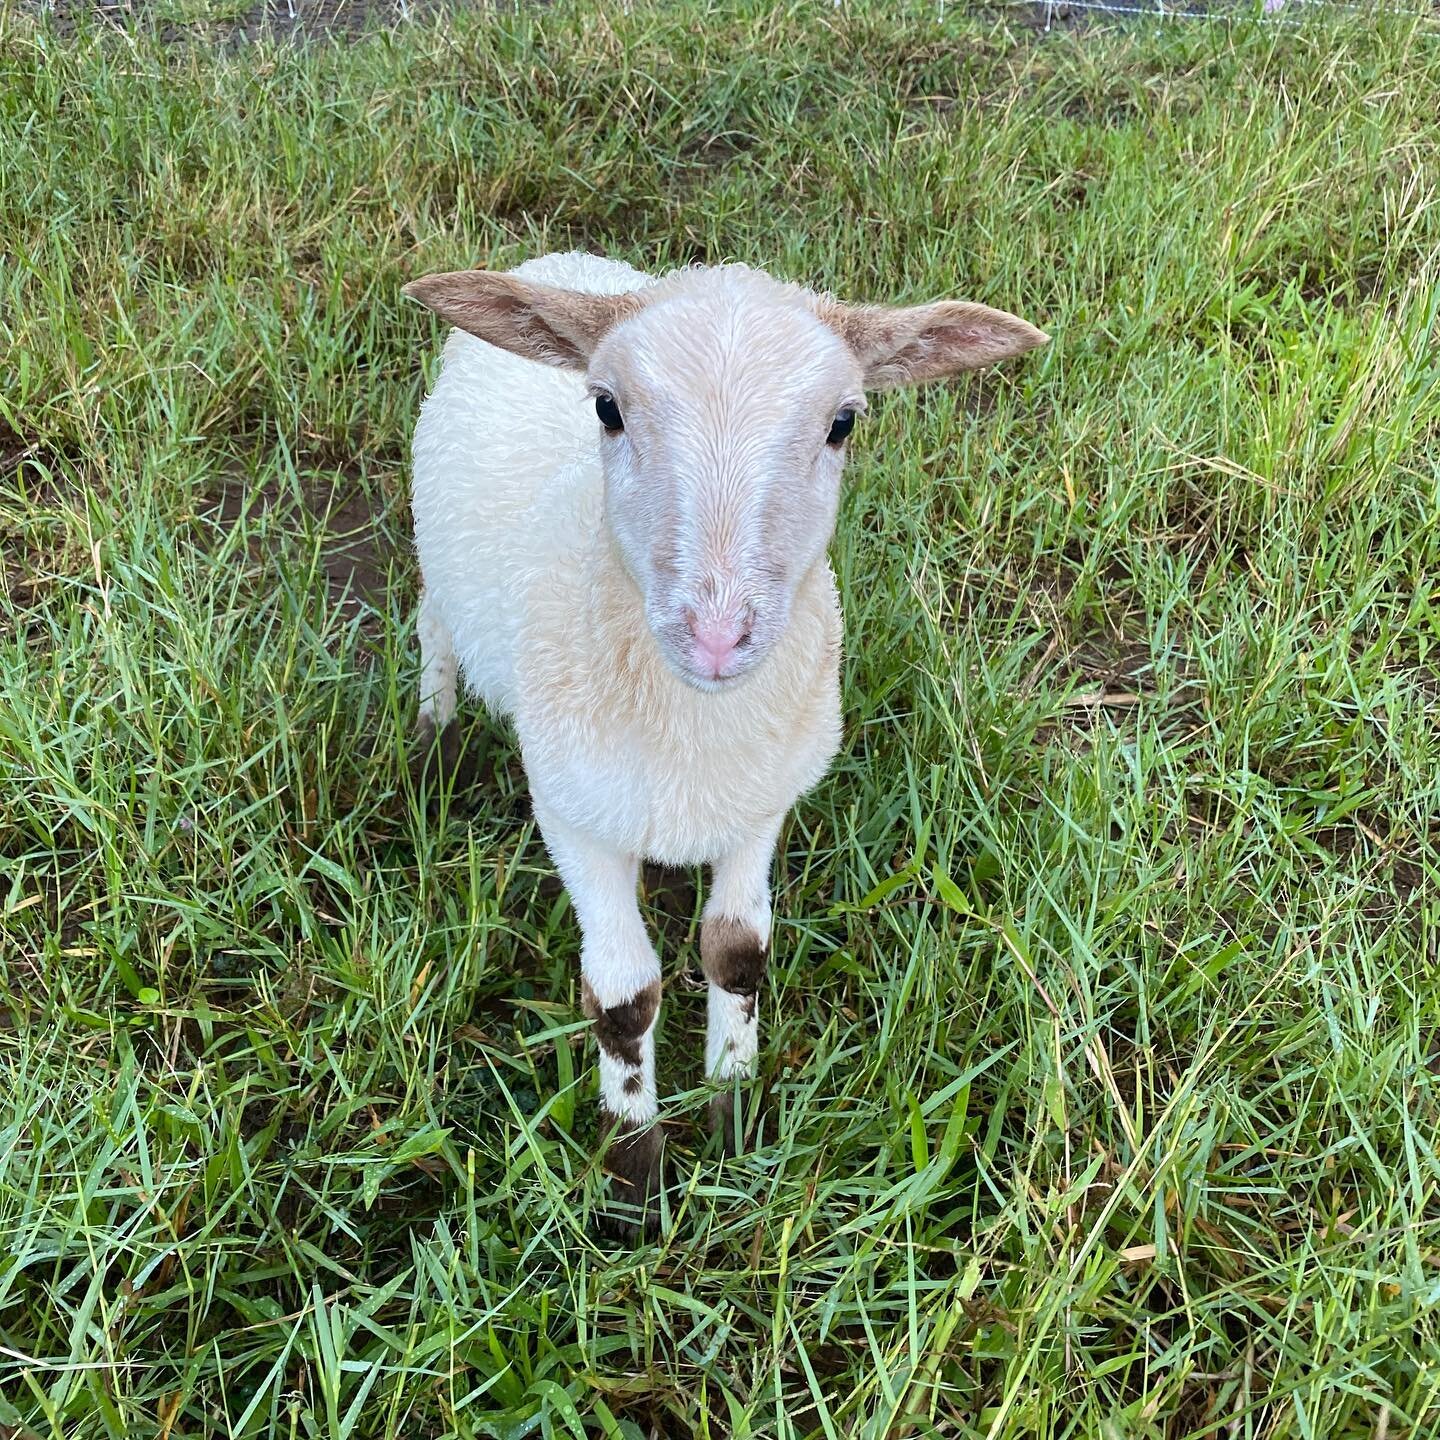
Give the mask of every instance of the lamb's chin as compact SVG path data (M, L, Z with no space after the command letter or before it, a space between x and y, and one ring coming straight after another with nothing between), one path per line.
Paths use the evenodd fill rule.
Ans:
M702 674L684 662L664 654L664 663L666 670L682 685L691 690L711 694L721 693L731 688L741 677L710 677Z

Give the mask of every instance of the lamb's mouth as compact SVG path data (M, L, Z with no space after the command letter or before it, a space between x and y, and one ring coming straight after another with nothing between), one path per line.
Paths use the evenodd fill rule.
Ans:
M707 675L682 660L673 658L666 652L665 661L667 669L688 688L712 695L727 692L745 683L759 666L753 663L734 673L720 676Z

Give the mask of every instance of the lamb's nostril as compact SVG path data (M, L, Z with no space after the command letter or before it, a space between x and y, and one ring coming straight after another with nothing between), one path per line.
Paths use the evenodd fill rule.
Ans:
M692 638L695 660L713 678L721 678L735 658L737 652L749 644L752 622L748 615L738 619L729 617L715 618L701 618L687 610L684 617Z

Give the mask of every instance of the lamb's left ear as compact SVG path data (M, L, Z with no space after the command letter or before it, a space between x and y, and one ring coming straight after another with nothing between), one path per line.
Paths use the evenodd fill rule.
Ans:
M639 294L599 295L528 282L506 273L477 270L431 274L406 285L401 292L425 305L447 323L513 353L561 368L583 371L599 339L618 322L638 310L645 301Z
M861 363L866 388L888 388L942 378L1009 359L1049 342L1050 336L1016 316L975 302L944 301L913 307L851 306L824 298L817 307L818 316L844 339Z

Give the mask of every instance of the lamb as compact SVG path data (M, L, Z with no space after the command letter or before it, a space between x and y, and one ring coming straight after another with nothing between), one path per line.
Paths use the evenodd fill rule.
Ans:
M662 1168L653 1046L661 999L661 968L636 904L640 861L713 867L702 918L699 958L709 986L705 1070L717 1087L711 1123L732 1135L734 1089L756 1066L759 994L769 949L771 860L786 812L824 774L840 742L841 615L828 558L847 440L871 389L928 381L1017 356L1049 338L1012 314L956 300L901 308L851 306L738 264L683 269L656 278L610 259L572 252L538 257L505 274L480 270L426 275L404 289L454 328L414 434L413 514L423 585L419 611L421 745L454 734L458 676L494 712L514 721L539 829L573 903L581 932L582 1004L597 1037L607 1168L644 1223L653 1216Z

